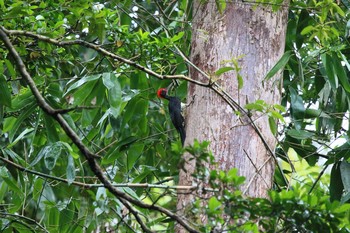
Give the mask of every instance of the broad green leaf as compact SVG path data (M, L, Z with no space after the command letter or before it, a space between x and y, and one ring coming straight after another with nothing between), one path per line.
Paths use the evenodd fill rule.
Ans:
M12 110L17 111L18 111L28 106L29 105L33 105L34 101L35 103L36 101L29 88L23 88L19 94L12 100Z
M141 198L137 195L138 194L134 192L134 190L128 187L124 187L122 188L123 190L124 191L131 196L136 199L138 200Z
M17 194L21 196L23 196L24 195L21 189L20 188L19 186L18 188L18 184L16 184L14 179L10 179L9 177L4 176L0 177L5 181L9 188L11 189Z
M9 107L11 107L11 93L8 87L8 85L3 75L0 75L0 94L1 92L0 104Z
M111 111L114 117L116 118L119 114L120 109L122 101L122 96L121 87L119 81L117 77L114 73L105 73L102 75L102 79L104 84L108 90L108 97L109 103L111 107Z
M331 2L333 3L330 3L333 9L335 9L338 14L342 17L345 17L345 13L344 12L337 4L338 3Z
M268 116L268 120L271 132L273 135L277 135L277 126L275 118L274 118L270 116L269 118Z
M334 66L332 63L333 58L329 55L325 53L326 54L322 54L321 57L326 73L329 81L333 90L336 90L338 87L338 80L336 75L335 74L334 70Z
M33 200L38 201L42 193L43 187L44 189L43 183L44 185L44 180L42 179L36 179L33 185L34 189L33 187ZM40 203L39 204L41 207Z
M16 139L8 145L7 148L10 148L17 144L18 142L24 138L27 134L31 133L34 129L32 128L28 128L26 129L22 132L21 133L21 134L16 137L18 138L14 138Z
M284 117L278 112L274 110L270 110L269 113L270 117L271 116L276 120L278 119L279 120L283 122L284 122Z
M305 119L321 117L326 118L331 118L330 116L321 110L319 109L315 109L307 108L305 111L305 116L304 114Z
M226 1L216 0L215 1L216 5L218 10L220 14L223 14L223 12L226 8Z
M306 26L300 33L301 35L305 35L309 33L314 30L315 30L314 26L308 25L310 26Z
M135 97L128 101L127 106L126 106L124 111L123 118L122 127L124 128L127 123L129 123L130 119L134 116L134 112L135 112L137 108L137 104L139 100L139 98L137 97Z
M66 171L66 173L68 184L71 184L75 179L75 166L73 157L70 155L68 155L68 163Z
M182 31L180 32L176 35L171 38L171 42L172 41L174 42L179 40L184 36L184 32Z
M234 168L230 169L227 173L227 177L229 181L234 181L234 180L238 175L238 170L237 168Z
M303 120L304 118L305 109L304 105L303 100L299 95L295 89L290 86L289 88L291 101L291 114L293 119L298 120ZM296 122L297 126L295 127L300 127L300 123L302 122Z
M222 205L223 204L219 201L218 200L215 196L214 196L210 198L208 202L208 207L210 211L210 212L214 213L218 211Z
M349 192L350 194L350 163L349 163L346 161L341 161L340 164L340 170L341 178L344 188L345 192Z
M57 125L55 121L52 117L45 113L43 113L44 122L47 138L48 142L53 143L59 141L59 136L57 131L57 127L59 127L59 125Z
M99 85L99 80L93 80L86 83L86 84L82 86L74 92L74 104L77 105L82 105L86 104L87 105L91 105L91 103L87 101L90 100L92 100L95 96L91 94L97 90Z
M104 157L103 156L102 163L103 165L111 163L116 160L122 155L123 155L123 152L120 152L128 148L134 143L137 141L137 138L133 136L131 136L117 142L115 146L110 149Z
M286 110L284 106L277 104L272 105L274 106L274 108L282 112L286 112Z
M84 84L89 82L94 81L100 78L100 75L93 75L89 76L85 76L77 81L69 87L64 95L66 95L72 90L76 89L80 87ZM72 79L73 81L75 80L73 79ZM87 93L89 93L88 91Z
M11 76L14 80L16 77L16 72L11 62L7 59L5 59L5 63L8 70L11 75Z
M246 108L248 110L252 110L262 112L265 110L264 106L260 105L262 104L253 103L249 103L245 105L244 108Z
M135 178L133 181L133 183L138 183L142 182L145 178L154 172L157 171L157 168L149 166L147 166L141 165L143 166L139 166L139 170L140 169L144 170L137 176Z
M21 114L19 116L16 120L12 128L9 132L9 138L10 142L13 142L13 139L23 122L29 118L34 112L37 107L38 106L34 104L36 103L31 103L33 104L28 105L28 107L22 110Z
M344 69L346 67L342 66L340 59L338 59L337 54L333 53L332 54L332 61L334 69L334 71L339 80L342 85L342 86L346 91L346 92L350 93L350 84L348 80L348 77Z
M301 130L291 129L287 131L287 135L288 135L294 138L302 140L310 138L314 135L314 133L306 131L307 130Z
M141 156L144 148L144 144L138 143L136 144L132 144L127 153L127 160L128 170L129 170L136 166L136 163Z
M49 212L49 214L47 218L47 225L52 227L51 231L55 231L58 232L57 230L57 226L59 226L59 222L60 214L59 210L55 207L51 207L53 208L50 208L48 212Z
M38 156L41 157L41 153L43 153L45 165L48 170L52 170L55 167L57 159L60 157L62 150L62 145L58 142L44 147L39 153Z
M272 78L279 70L283 69L288 62L291 57L293 55L292 51L286 51L282 56L278 62L275 65L266 75L265 80L268 80Z
M330 180L330 188L329 186L330 194L330 200L332 201L336 200L340 201L343 191L344 186L343 186L340 169L340 162L338 162L334 164L331 171Z
M238 73L237 73L238 87L238 89L242 89L243 87L243 77Z
M62 233L66 232L68 233L69 228L75 225L77 219L75 217L75 210L74 205L71 201L66 207L66 208L60 211L59 224L59 232Z
M219 69L215 72L216 77L217 76L219 76L224 73L234 70L234 67L223 67Z

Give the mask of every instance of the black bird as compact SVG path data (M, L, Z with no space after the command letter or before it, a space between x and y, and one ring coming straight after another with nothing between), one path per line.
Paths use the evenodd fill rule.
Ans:
M184 126L184 119L181 113L181 104L180 99L174 96L171 96L167 95L167 89L165 88L160 88L157 92L157 97L167 99L169 102L168 107L171 120L174 126L180 135L182 146L184 145L185 137L186 139L186 134Z

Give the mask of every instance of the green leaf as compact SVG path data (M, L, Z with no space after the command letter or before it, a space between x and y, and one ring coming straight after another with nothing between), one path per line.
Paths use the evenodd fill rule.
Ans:
M21 110L29 105L33 105L36 101L29 88L23 88L20 93L20 94L15 97L12 101L12 109L15 111Z
M249 103L245 105L244 108L246 108L248 110L252 110L256 111L263 112L265 108L264 107L263 105L255 103Z
M315 29L314 26L308 25L310 26L306 26L300 33L301 35L305 35L309 33Z
M284 122L284 117L278 112L274 110L270 110L269 113L269 115L276 119L280 120L280 121Z
M209 211L213 213L217 212L220 208L222 204L215 196L214 196L210 198L208 202L208 207Z
M91 100L96 96L92 94L96 92L96 90L99 90L99 80L94 80L88 82L75 91L74 96L74 104L77 105L81 105L87 103L85 104L89 105L91 104ZM90 103L89 101L90 99Z
M345 192L350 192L350 163L349 163L346 161L341 161L340 164L340 169L341 177Z
M12 78L15 79L16 77L16 72L12 64L9 60L5 59L5 63L8 70Z
M111 107L111 111L114 117L116 118L119 114L120 109L122 101L122 94L121 87L119 81L117 77L114 73L104 73L102 76L103 83L108 90L108 97L109 103Z
M53 143L59 141L59 136L57 132L57 128L58 126L52 117L53 116L51 116L44 112L43 115L45 128L48 142Z
M138 144L132 144L132 145L129 149L127 155L127 160L128 170L129 170L136 166L136 164L137 160L141 157L143 149L144 149L144 144L136 143Z
M47 146L46 146L39 152L38 157L40 157L44 156L44 161L45 165L48 170L52 170L55 167L57 159L60 157L62 150L62 146L60 142L58 142L51 145ZM42 154L44 155L41 155Z
M73 226L76 222L75 215L74 204L75 203L71 202L66 207L66 208L60 211L59 222L59 232L64 233L64 232L68 232L69 228Z
M16 180L12 179L8 178L10 177L2 176L3 181L4 180L11 190L12 190L17 194L21 196L23 196L24 195L22 191L14 181Z
M340 162L338 162L334 164L331 171L330 180L330 188L329 186L330 194L330 201L332 201L336 200L340 201L343 191L344 186L343 185L340 170Z
M296 120L302 120L304 119L305 109L304 105L303 100L299 95L295 89L290 86L289 88L291 101L291 114L293 119ZM301 122L296 122L298 129L300 126Z
M219 0L215 0L216 5L218 10L221 15L226 8L226 1Z
M223 67L219 69L215 72L216 77L217 76L219 76L224 73L228 72L235 69L233 68L235 67Z
M268 80L272 78L279 70L283 69L288 62L291 56L293 56L292 51L286 51L282 56L278 62L275 65L267 74L265 78L265 80Z
M320 117L327 118L331 118L330 116L321 110L319 109L315 109L307 108L305 111L305 113L304 118L307 119Z
M129 137L127 137L117 142L115 146L111 148L108 152L103 158L102 162L101 162L103 165L111 163L116 160L122 155L123 155L123 151L122 153L121 151L126 149L130 147L131 145L137 141L137 137L131 136Z
M276 122L275 118L274 118L270 116L269 118L268 116L268 120L271 132L273 135L277 135L277 127L278 129Z
M340 60L337 56L337 54L333 53L332 54L332 62L334 69L334 71L336 75L339 79L342 86L346 91L346 92L350 93L350 84L348 80L348 77L345 71L344 66L343 67Z
M25 136L29 133L30 133L35 129L31 128L28 128L26 129L22 132L21 133L18 137L17 135L17 138L7 146L7 148L11 148L12 147L18 143L18 141L22 140L24 137Z
M307 130L301 130L291 129L287 131L287 135L288 135L294 138L302 140L310 138L314 135L314 133L306 131Z
M273 107L278 110L282 112L286 112L286 110L284 106L278 104L274 104Z
M71 184L75 179L76 174L75 171L75 166L73 157L70 155L68 155L68 163L66 171L66 173L68 184Z
M6 81L3 75L0 75L0 94L1 92L0 104L9 107L11 107L11 93L9 89Z
M66 95L71 91L80 87L84 84L98 79L101 77L98 73L98 75L85 76L77 81L69 87L64 95ZM73 82L76 79L72 79ZM67 84L68 86L70 82L68 82ZM87 93L89 93L88 91Z
M21 111L21 113L14 124L12 128L9 132L9 139L11 143L15 135L24 121L29 118L30 115L33 114L33 113L37 107L38 106L34 103L31 103L30 105Z
M243 87L243 77L238 73L237 73L238 87L240 89L244 88Z
M336 75L335 74L334 70L334 66L332 63L333 59L330 55L325 53L321 55L321 59L323 63L327 76L333 90L336 90L338 87L338 80Z
M179 40L184 36L184 32L182 31L180 32L176 35L171 38L171 42L172 41L174 42Z

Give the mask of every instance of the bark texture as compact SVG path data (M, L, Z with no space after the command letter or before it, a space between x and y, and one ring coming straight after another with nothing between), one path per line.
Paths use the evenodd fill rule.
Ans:
M228 3L224 13L220 15L214 1L208 1L204 5L195 0L193 11L192 43L191 60L196 66L210 74L224 66L223 61L241 57L238 62L241 69L240 73L244 81L243 88L239 90L235 71L231 71L221 76L217 82L243 107L248 102L254 102L260 98L270 104L281 103L280 83L273 79L263 84L263 80L266 74L282 56L284 51L288 9L283 7L277 12L273 12L270 7L257 7L250 4L239 2ZM238 168L240 175L246 176L246 183L242 189L245 194L254 197L264 197L272 186L275 161L268 152L261 139L251 125L243 125L233 111L218 95L208 88L189 84L188 91L188 102L195 96L195 100L187 110L186 121L186 128L187 136L185 144L192 144L194 139L211 141L211 149L221 169L228 170L234 167ZM257 120L255 122L270 148L274 149L276 141L270 130L267 117L253 114L252 118ZM180 171L180 185L192 185L193 181L191 175L194 169L194 161L185 164L186 171ZM192 200L192 196L179 194L178 209L181 213ZM192 78L201 81L208 81L198 72L191 67L190 73Z

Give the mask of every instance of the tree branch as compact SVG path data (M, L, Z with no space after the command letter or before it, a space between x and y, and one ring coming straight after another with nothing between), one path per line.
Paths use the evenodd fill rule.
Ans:
M66 121L61 114L57 113L45 100L37 88L34 81L28 72L21 58L15 49L5 32L12 33L0 26L0 38L4 43L9 52L12 56L21 75L27 82L38 104L42 110L52 116L61 126L67 135L79 149L80 151L85 157L91 169L105 187L115 196L126 200L133 204L142 208L150 209L158 211L175 220L187 230L190 232L199 232L191 226L184 218L177 215L167 209L160 206L147 204L134 198L114 187L112 183L108 179L103 172L102 168L101 168L94 158L99 157L91 152L83 143L75 132ZM137 67L142 70L155 74L159 78L179 78L183 77L184 79L189 81L187 76L180 75L176 77L160 75L146 68L139 65L134 62L113 54L103 49L96 45L81 41L60 42L56 40L47 37L31 34L33 33L23 32L23 35L31 36L36 38L40 38L45 41L62 46L76 44L82 44L89 48L95 49L109 56L124 62L130 65Z
M25 216L16 214L12 214L8 213L0 212L0 215L13 217L14 218L19 218L24 219L24 220L36 225L45 232L49 232L44 226L40 225L41 224L32 219ZM4 230L3 228L2 230Z
M29 169L11 161L1 156L0 155L0 160L17 169L23 172L24 172L36 175L40 177L46 178L49 179L54 180L68 184L70 184L81 187L87 189L102 187L105 185L101 184L96 184L84 183L76 181L70 182L66 179L63 178L50 175L33 170ZM119 188L123 187L136 188L142 188L149 189L147 188L169 189L176 190L193 191L198 190L199 186L183 186L179 185L177 186L175 185L173 186L157 184L141 183L119 183L115 184L111 184L115 187L119 187ZM217 192L220 190L215 189L205 188L204 191L209 192Z

